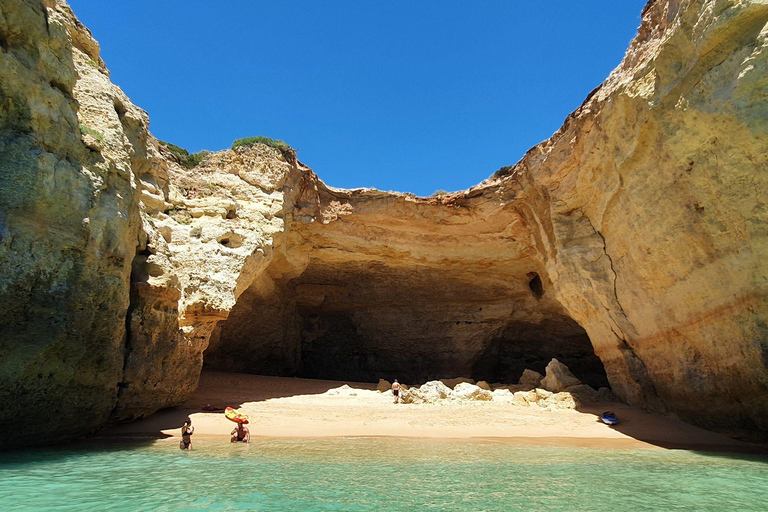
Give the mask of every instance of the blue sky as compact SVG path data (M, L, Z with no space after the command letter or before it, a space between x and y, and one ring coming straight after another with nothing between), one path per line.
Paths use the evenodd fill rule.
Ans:
M154 135L192 151L225 149L237 138L259 134L284 140L299 150L298 157L330 185L349 188L366 186L428 195L438 189L459 190L477 184L501 166L516 163L530 147L549 137L620 61L638 26L644 0L537 1L485 0L480 2L391 0L272 1L69 0L73 10L99 41L113 80L138 105L149 112Z

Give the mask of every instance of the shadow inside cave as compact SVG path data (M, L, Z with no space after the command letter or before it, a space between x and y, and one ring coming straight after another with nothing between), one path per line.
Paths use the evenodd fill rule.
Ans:
M138 443L144 441L150 443L157 439L175 437L165 431L176 429L180 430L186 418L193 414L205 416L222 415L226 407L240 408L247 403L261 402L272 399L286 398L298 396L321 395L350 381L337 381L284 377L260 376L206 370L201 373L199 387L186 402L178 406L161 410L145 418L107 428L97 433L94 437L99 439L112 438L132 439ZM375 390L377 385L369 383L354 383L356 389ZM250 379L258 379L258 387L248 383ZM214 406L215 410L207 411L202 408L208 405ZM230 430L225 430L220 435L228 435Z
M638 441L664 449L693 451L709 454L720 454L724 456L731 454L760 455L768 455L768 444L760 444L741 441L720 433L704 429L661 414L653 413L621 403L603 403L599 404L580 405L575 408L577 412L594 416L596 423L602 424L601 414L608 410L617 414L620 422L608 428ZM759 459L767 464L768 460Z

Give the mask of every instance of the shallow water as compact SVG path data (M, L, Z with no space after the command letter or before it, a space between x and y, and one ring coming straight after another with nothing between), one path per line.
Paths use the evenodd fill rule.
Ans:
M250 510L416 511L423 510L458 511L562 510L575 511L678 510L768 510L768 456L711 454L674 450L606 450L558 447L525 447L504 443L371 438L347 439L256 439L252 446L227 444L216 440L198 440L193 452L182 452L173 438L143 446L88 443L60 449L0 454L0 510L119 511Z

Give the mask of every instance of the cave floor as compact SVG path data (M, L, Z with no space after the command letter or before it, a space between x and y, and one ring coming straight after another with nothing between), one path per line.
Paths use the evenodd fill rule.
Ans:
M377 392L375 384L347 382L351 389L335 390L346 382L306 379L271 377L210 371L203 371L198 389L190 399L179 407L159 412L145 419L103 430L99 437L178 437L184 418L190 416L196 429L194 440L201 443L225 441L218 436L228 436L234 425L220 412L206 412L201 409L208 403L222 409L230 405L250 415L251 437L319 437L372 436L460 439L494 439L499 441L541 445L558 445L631 449L654 448L675 448L748 452L763 451L760 447L742 442L668 418L615 403L597 404L588 408L553 410L515 405L508 401L474 402L447 402L443 404L393 404L391 395ZM619 415L621 423L612 429L598 421L598 414L609 408Z

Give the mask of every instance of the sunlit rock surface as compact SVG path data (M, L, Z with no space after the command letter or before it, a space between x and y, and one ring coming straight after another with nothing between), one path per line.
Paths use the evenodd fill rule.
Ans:
M202 365L233 371L378 382L380 378L414 382L458 376L498 383L516 383L526 368L542 373L552 357L564 362L578 379L596 389L609 383L620 400L710 427L755 433L768 431L768 323L765 255L768 242L768 211L765 204L768 114L766 45L768 4L758 1L653 1L646 6L641 26L622 63L549 140L530 150L506 175L490 179L467 191L430 198L365 189L341 190L328 187L292 154L261 145L214 153L192 170L182 169L148 131L148 119L110 80L96 43L63 1L7 0L0 7L0 380L2 446L44 442L85 434L107 423L135 418L183 401L196 386ZM24 419L29 410L42 410L57 423L30 424ZM517 401L550 400L536 392Z

